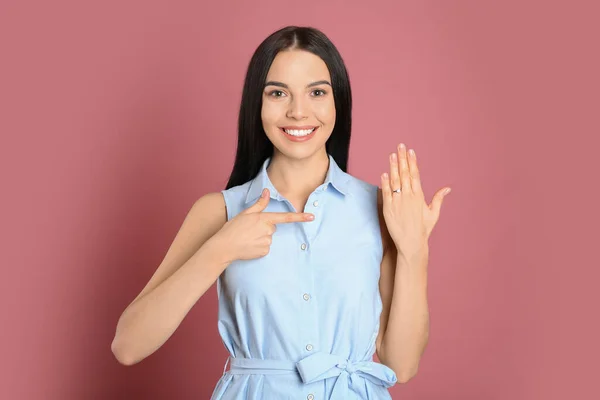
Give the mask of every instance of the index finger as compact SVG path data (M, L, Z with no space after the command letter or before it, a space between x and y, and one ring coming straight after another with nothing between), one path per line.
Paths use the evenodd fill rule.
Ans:
M314 220L314 215L310 213L305 213L283 212L261 212L261 217L272 223L278 224L279 223L304 222L310 221Z

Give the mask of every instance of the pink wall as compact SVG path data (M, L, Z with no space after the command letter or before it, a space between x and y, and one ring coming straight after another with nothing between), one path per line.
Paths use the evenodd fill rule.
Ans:
M598 120L590 115L598 110L598 30L591 31L598 10L572 3L447 1L414 2L270 1L257 2L127 1L6 1L0 3L0 154L2 273L0 281L0 399L207 399L221 373L226 353L218 336L215 286L198 303L175 334L159 351L134 367L119 366L109 348L118 317L155 270L193 201L205 193L222 189L230 172L236 144L236 121L243 77L249 57L263 37L287 24L311 25L323 29L340 49L351 74L355 104L350 173L377 185L388 154L400 140L417 149L427 197L444 184L452 187L431 242L430 279L431 339L416 378L391 390L397 399L592 399L598 364L591 356L597 348L596 284L598 280L597 237L597 176Z

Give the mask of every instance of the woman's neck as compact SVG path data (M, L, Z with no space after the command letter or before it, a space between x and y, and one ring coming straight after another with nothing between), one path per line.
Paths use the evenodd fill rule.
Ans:
M267 170L268 175L273 185L281 195L288 199L301 199L306 198L319 186L324 183L329 166L329 157L324 148L323 151L318 152L311 156L303 159L293 159L276 152L273 156Z

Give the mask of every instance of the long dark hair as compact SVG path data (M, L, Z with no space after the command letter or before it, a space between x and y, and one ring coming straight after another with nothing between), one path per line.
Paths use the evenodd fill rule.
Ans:
M349 77L341 55L331 41L319 30L309 27L288 26L277 31L270 35L258 46L249 63L244 84L238 120L238 141L235 162L226 189L246 183L256 176L265 160L273 155L273 145L264 132L261 118L262 94L269 69L276 55L282 50L295 49L308 51L318 56L325 62L330 74L336 112L336 119L333 131L326 144L326 152L331 155L342 170L347 172L348 157L351 133L351 109L352 103Z

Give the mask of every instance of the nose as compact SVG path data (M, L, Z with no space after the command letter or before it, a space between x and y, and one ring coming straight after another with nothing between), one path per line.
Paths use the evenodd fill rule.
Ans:
M307 117L308 110L304 100L300 98L297 98L290 101L288 110L287 115L288 118L299 119L303 119Z

